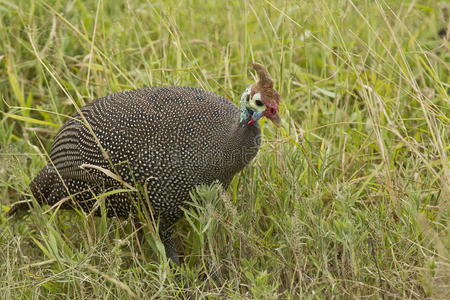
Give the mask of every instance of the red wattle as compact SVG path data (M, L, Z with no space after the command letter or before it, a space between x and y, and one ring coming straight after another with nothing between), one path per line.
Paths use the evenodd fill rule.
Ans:
M248 125L252 125L254 122L253 117L248 123Z

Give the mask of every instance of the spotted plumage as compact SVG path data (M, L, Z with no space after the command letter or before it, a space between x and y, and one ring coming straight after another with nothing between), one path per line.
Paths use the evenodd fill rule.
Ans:
M278 99L266 98L267 93L260 92L252 103L249 95L255 94L264 82L262 80L247 89L241 98L241 110L225 98L201 89L189 87L155 87L117 93L92 101L66 122L55 137L50 153L50 160L30 184L31 191L39 204L59 205L63 208L76 208L86 212L100 213L95 195L111 192L105 199L106 216L128 217L136 213L137 200L145 198L137 194L145 189L153 212L160 220L160 233L163 237L168 255L178 264L177 254L170 237L170 228L182 215L182 208L189 199L189 192L199 184L209 184L219 180L226 188L232 179L257 153L260 143L260 126L251 116L260 116L266 112L254 113L259 107L263 101L267 114L274 113L274 121L278 115ZM268 75L266 70L260 71L255 67L261 79ZM18 209L27 207L23 204L11 208L10 215Z

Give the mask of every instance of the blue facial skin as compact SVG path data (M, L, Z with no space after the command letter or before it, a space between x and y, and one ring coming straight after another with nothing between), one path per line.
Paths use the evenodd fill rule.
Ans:
M263 113L261 112L256 111L255 112L254 111L252 115L252 119L255 123L256 122L263 116Z
M245 111L246 112L241 112L241 125L246 126L244 125L253 126L251 125L259 126L258 121L263 115L263 113L261 112L254 111L250 109L246 108Z

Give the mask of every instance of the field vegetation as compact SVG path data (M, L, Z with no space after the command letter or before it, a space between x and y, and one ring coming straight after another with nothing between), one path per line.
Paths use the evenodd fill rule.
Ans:
M378 299L444 299L450 297L449 164L450 79L449 6L445 1L415 0L220 1L167 0L163 1L0 0L0 200L2 213L0 227L0 299L100 299L169 298L250 299ZM177 224L176 239L185 261L179 269L170 269L152 225L147 224L145 243L140 246L129 220L99 218L72 211L57 211L38 207L19 221L2 216L21 195L30 193L28 183L46 163L53 137L69 115L91 100L118 91L151 86L182 85L200 87L226 97L238 105L240 94L255 78L250 66L254 60L268 66L281 96L281 127L277 129L269 121L262 120L262 146L256 158L235 178L227 191L215 186L199 188L192 196L193 208L186 211L186 218ZM186 286L179 283L179 273Z

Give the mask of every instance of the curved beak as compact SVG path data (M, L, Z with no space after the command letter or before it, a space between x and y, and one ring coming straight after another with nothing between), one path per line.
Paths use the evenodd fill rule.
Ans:
M281 119L278 113L277 113L271 118L270 119L278 128L281 124Z

